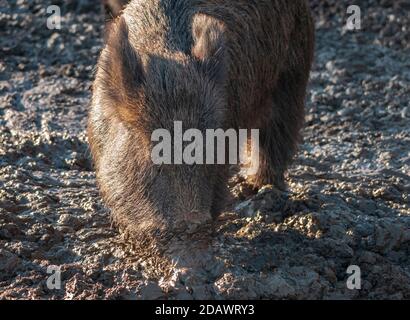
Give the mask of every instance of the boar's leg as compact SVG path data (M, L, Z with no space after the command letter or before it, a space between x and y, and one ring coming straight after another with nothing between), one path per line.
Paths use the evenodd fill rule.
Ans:
M263 114L266 120L260 120L261 125L260 136L260 153L259 172L252 178L255 187L260 187L266 184L271 184L275 185L281 189L285 189L284 178L284 173L291 161L297 150L298 145L301 141L301 130L304 123L306 90L314 53L314 26L313 22L307 13L307 9L303 9L297 22L287 54L287 60L282 65L282 69L276 82L273 93L267 101L266 109L271 111Z
M214 198L213 203L211 209L211 214L213 218L217 218L219 214L221 214L226 208L228 204L231 200L231 196L230 192L228 188L227 182L231 174L230 169L228 165L224 165L220 169L214 188Z
M271 115L260 129L260 143L259 166L258 172L252 180L253 184L259 188L267 184L272 184L281 189L285 189L284 174L288 166L297 150L297 146L301 141L301 137L300 132L303 126L304 120L304 104L308 75L304 72L295 70L282 73L279 78L271 100L268 100L272 109Z

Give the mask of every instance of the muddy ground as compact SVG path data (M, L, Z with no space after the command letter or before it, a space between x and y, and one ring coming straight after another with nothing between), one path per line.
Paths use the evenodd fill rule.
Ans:
M49 30L46 26L46 8L51 1L29 0L0 0L0 299L162 299L187 298L246 299L410 299L410 3L406 0L389 1L375 0L361 1L362 30L348 31L345 27L345 14L349 1L311 0L317 27L316 60L311 78L304 135L305 141L287 176L289 192L280 192L268 186L251 196L238 178L232 188L239 198L236 209L223 215L217 222L208 263L191 274L176 262L165 276L151 260L139 255L111 224L108 210L104 208L97 190L85 134L86 119L94 66L102 45L103 17L93 1L52 1L62 7L62 30ZM57 265L61 271L62 289L48 289L47 283L49 265ZM361 271L361 290L347 289L349 265L358 265Z

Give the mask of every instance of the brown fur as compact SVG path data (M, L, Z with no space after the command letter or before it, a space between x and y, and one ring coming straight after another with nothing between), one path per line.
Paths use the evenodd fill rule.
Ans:
M107 21L108 20L110 20L118 16L124 8L125 6L129 1L127 0L102 0L102 3L104 7Z
M198 226L205 225L221 211L226 193L227 167L215 165L174 165L154 166L150 157L153 144L150 139L152 131L160 127L172 131L174 120L182 121L185 129L237 128L260 129L260 171L251 179L256 187L271 183L283 185L283 174L296 151L304 118L304 101L314 48L314 31L309 9L305 0L236 0L133 0L126 8L121 16L113 24L105 47L99 60L89 119L88 133L99 185L104 199L112 211L114 219L120 226L141 239L149 235L159 237L181 232L193 232Z

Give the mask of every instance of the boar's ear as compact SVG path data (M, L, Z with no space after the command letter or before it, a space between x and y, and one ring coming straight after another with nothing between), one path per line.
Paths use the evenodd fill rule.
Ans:
M102 83L105 95L107 93L107 98L111 100L119 110L120 114L126 119L130 119L135 112L135 104L141 93L141 87L145 79L143 65L140 57L130 43L128 27L123 17L114 21L110 29L105 49L104 49L99 61L98 66L102 71Z
M225 27L221 21L211 16L203 14L197 14L193 17L192 32L194 44L192 50L192 54L199 62L202 70L212 79L218 82L224 81L226 70L226 62Z

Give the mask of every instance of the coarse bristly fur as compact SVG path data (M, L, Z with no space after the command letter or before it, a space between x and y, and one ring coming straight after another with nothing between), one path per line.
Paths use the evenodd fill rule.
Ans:
M118 16L128 2L128 0L101 0L102 4L104 7L106 16L106 20L110 20Z
M221 211L226 195L228 168L223 165L154 165L151 159L151 151L154 145L150 138L154 129L164 128L173 132L174 121L182 121L185 129L196 128L203 132L207 129L260 129L260 163L258 173L249 179L257 188L267 184L283 185L283 175L297 148L304 119L304 102L314 48L314 28L307 2L303 0L132 0L113 23L98 63L88 126L88 135L97 174L98 183L104 200L112 212L114 220L123 229L140 240L148 237L164 239L175 233L193 233L201 226L205 226Z

